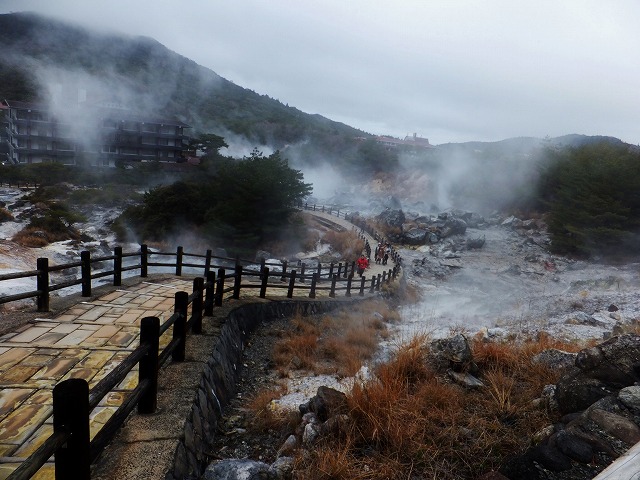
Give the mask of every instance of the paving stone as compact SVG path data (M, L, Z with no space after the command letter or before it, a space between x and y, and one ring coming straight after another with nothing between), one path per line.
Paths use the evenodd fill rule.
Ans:
M51 329L48 327L43 327L33 326L18 335L14 336L10 341L17 343L28 343L32 342L49 331Z
M35 379L47 379L56 380L63 377L80 359L73 358L57 357L52 359L49 363L38 371L33 377Z
M109 338L119 332L120 329L121 328L115 325L107 325L100 327L93 335L93 336L98 337L104 337Z
M46 388L37 390L34 394L28 397L24 402L25 405L31 404L44 405L52 405L53 403L52 388Z
M62 314L56 317L56 319L60 322L72 322L77 319L78 315L67 313L66 314Z
M126 292L120 291L115 291L101 297L100 296L100 300L107 302L110 302L126 294Z
M13 410L27 398L35 392L35 390L30 388L5 388L0 391L0 419Z
M50 332L67 334L73 331L79 327L80 326L76 324L64 323L65 324L60 324L50 330L52 331Z
M108 311L109 307L101 306L95 306L77 318L79 319L77 320L94 321L97 319L103 314Z
M97 325L93 323L91 324L82 323L79 327L79 330L85 330L94 332L99 330L101 327L101 325Z
M53 410L51 406L45 405L26 405L10 413L0 424L0 443L16 444L17 445L21 444L38 428L43 424L45 419L51 414Z
M111 351L93 351L90 353L77 364L79 367L83 367L100 369L113 357L114 353Z
M27 382L41 367L37 366L29 366L17 365L10 369L0 373L0 386L5 385L23 384Z
M32 434L15 452L12 456L26 458L36 451L53 432L53 425L45 423Z
M125 396L124 392L110 392L99 402L99 406L110 406L119 407L125 401Z
M12 456L13 452L15 452L17 448L16 445L4 444L0 444L0 457L8 457ZM0 478L4 478L1 473L0 474Z
M89 417L90 427L90 436L92 440L98 432L115 412L118 408L113 406L103 407L98 406L91 413Z
M95 377L99 370L90 368L77 368L75 367L69 371L60 381L66 380L72 378L78 378L86 380L88 382Z
M121 331L112 337L107 341L107 345L114 345L122 347L126 347L130 345L136 336L137 335L132 333Z
M65 336L61 339L54 345L59 346L66 346L81 345L84 340L90 336L94 332L86 330L77 330Z
M32 348L27 348L15 347L17 348L12 348L0 355L0 371L6 370L11 367L24 358L36 350Z
M137 369L136 369L129 372L125 378L116 388L116 390L133 390L138 384L138 373Z
M48 332L37 339L36 343L39 345L54 345L60 340L67 334L59 333Z
M48 363L51 359L52 356L39 354L39 349L37 352L24 358L20 363L20 365L25 366L37 366L41 367Z

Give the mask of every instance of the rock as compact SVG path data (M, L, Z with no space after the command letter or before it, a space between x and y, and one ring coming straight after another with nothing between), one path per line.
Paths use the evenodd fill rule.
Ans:
M322 424L321 434L327 434L338 435L347 432L350 421L350 417L345 414L341 414L330 417L326 422Z
M602 325L602 322L597 321L593 316L589 315L585 312L579 311L574 314L565 321L566 324L575 325L586 325L591 326Z
M622 416L597 408L591 408L588 413L588 418L597 424L601 429L607 433L631 446L640 441L640 428L630 420Z
M575 365L591 377L601 380L614 388L622 388L633 384L640 379L640 371L638 367L640 363L640 335L629 334L614 337L594 347L582 350L578 353Z
M607 311L611 312L615 312L619 310L617 306L613 304L610 304L607 309Z
M269 473L274 475L274 478L278 480L284 480L290 478L293 471L294 461L293 457L284 456L276 459L276 461L271 465L269 469Z
M572 467L570 458L558 450L546 445L541 445L535 449L535 458L542 466L552 471L565 471L570 469Z
M531 361L536 364L541 364L555 368L568 368L574 365L577 354L563 351L556 349L547 349L534 356Z
M387 225L391 227L401 228L405 220L405 216L402 210L398 209L393 210L391 209L387 209L383 211L383 212L376 216L376 220Z
M413 228L403 234L403 239L404 243L411 245L421 245L425 243L427 236L427 231L423 229L417 228Z
M479 249L483 247L485 243L485 236L481 237L483 238L478 237L476 238L472 238L467 240L466 245L467 249L471 250L474 249Z
M640 415L640 386L633 386L625 387L619 391L618 396L619 401L626 407L632 411L636 415Z
M298 442L296 436L292 434L288 437L278 451L276 456L278 458L282 456L286 456L293 453L298 447Z
M570 413L584 410L598 400L612 394L613 390L604 382L590 377L586 375L578 369L572 369L572 371L561 378L556 385L556 391L555 395L560 413Z
M431 342L430 356L432 357L433 363L437 371L445 371L449 369L456 371L460 371L466 369L473 364L473 360L471 348L465 336L461 334L456 335L448 338L435 340Z
M321 423L325 421L331 416L348 412L347 398L344 393L329 387L323 386L319 386L316 396L312 397L307 403L300 405L299 409L303 415L308 412L312 412L316 414Z
M586 463L590 462L593 459L594 451L590 444L584 440L571 434L565 430L556 433L555 444L559 451L566 455L568 457L579 462Z
M464 220L457 218L450 218L445 221L443 232L443 236L447 237L447 236L459 234L464 234L467 228L467 224Z
M305 425L302 437L302 443L307 446L313 445L321 433L321 429L319 425L313 423L309 423Z
M472 375L468 373L460 372L456 372L452 370L448 370L447 375L453 380L460 385L470 389L474 389L481 388L485 387L484 383L480 380Z
M271 471L270 466L263 462L256 461L245 459L224 459L226 460L215 461L208 466L201 478L203 480L278 480L275 472Z

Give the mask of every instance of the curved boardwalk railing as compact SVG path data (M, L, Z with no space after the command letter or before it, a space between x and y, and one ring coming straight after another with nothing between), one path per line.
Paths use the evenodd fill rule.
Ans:
M90 464L97 458L134 408L140 413L153 413L157 407L158 370L170 357L175 361L184 361L187 333L201 334L203 316L212 315L214 307L222 305L224 297L239 298L244 290L258 290L259 298L277 292L289 298L302 294L314 299L321 291L328 291L328 297L360 295L377 292L384 283L395 280L400 268L400 257L393 253L395 265L381 274L354 279L355 262L307 265L301 262L291 266L285 262L271 263L262 258L259 263L234 258L213 256L210 249L204 254L186 253L181 246L174 252L153 252L144 244L139 251L126 253L118 246L112 255L92 257L89 251L82 251L79 261L51 267L47 258L39 258L35 270L0 275L0 282L35 277L36 289L0 297L0 305L34 297L38 311L48 311L50 307L50 292L80 286L82 296L90 297L94 280L109 277L114 286L121 286L124 272L136 272L143 278L148 276L150 269L169 270L180 276L184 270L201 271L204 276L194 278L192 294L182 291L175 293L174 313L161 325L159 317L146 317L141 320L139 345L114 369L90 389L86 379L72 378L61 382L53 388L53 433L6 478L10 480L30 479L53 455L55 459L55 476L59 479L90 479ZM94 437L90 440L89 415L105 396L122 381L138 365L138 382L135 388ZM51 279L61 272L74 272L80 269L79 277L54 283ZM371 234L372 229L357 217L349 215L348 220L364 231ZM172 329L171 341L160 351L160 336ZM110 262L111 268L106 270L105 264Z

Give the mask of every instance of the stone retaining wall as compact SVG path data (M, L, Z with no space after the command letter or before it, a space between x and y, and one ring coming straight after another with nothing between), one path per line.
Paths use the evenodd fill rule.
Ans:
M222 325L210 357L206 363L190 412L184 426L184 436L178 443L173 461L173 469L167 473L166 480L180 480L197 477L203 473L209 462L206 454L211 451L213 438L216 434L217 424L222 414L222 410L235 394L235 385L241 372L238 366L241 362L244 343L250 333L261 323L275 318L288 317L296 314L309 315L321 314L360 300L334 301L282 301L244 305L232 311Z

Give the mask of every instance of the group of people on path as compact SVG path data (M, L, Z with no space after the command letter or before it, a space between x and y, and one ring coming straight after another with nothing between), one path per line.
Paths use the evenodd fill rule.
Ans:
M389 242L384 243L380 242L377 246L374 252L375 263L378 264L387 265L388 258L391 252L391 246ZM365 254L363 253L356 262L357 272L360 277L362 277L365 271L369 266L369 260Z
M387 264L388 259L391 252L391 246L389 242L384 243L380 242L377 247L375 251L375 260L376 264L388 265Z

